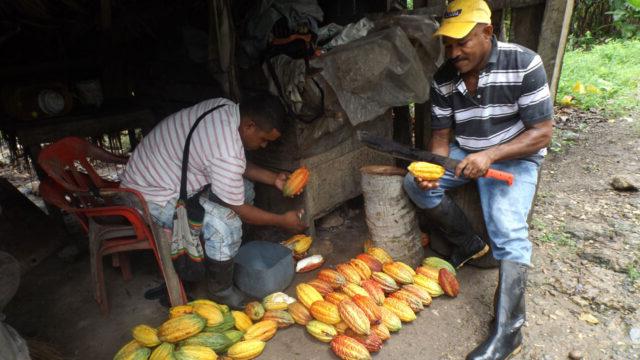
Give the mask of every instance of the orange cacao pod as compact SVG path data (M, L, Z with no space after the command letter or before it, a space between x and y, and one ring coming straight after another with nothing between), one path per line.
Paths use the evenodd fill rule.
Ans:
M398 299L389 297L386 298L383 306L388 309L395 313L401 321L406 322L410 322L416 319L416 316L412 309L406 304Z
M292 317L296 323L301 325L305 325L313 319L308 309L303 305L299 302L295 302L288 305L288 310Z
M273 320L264 320L256 323L251 326L247 330L244 335L244 340L256 340L267 341L271 339L275 334L278 328L278 323Z
M397 291L399 288L395 280L388 275L383 272L372 272L372 279L376 281L380 286L382 290L386 293L391 293L389 292Z
M355 258L357 259L351 259L349 264L357 271L362 281L370 278L371 274L371 270L367 264L363 261L359 259Z
M382 323L376 325L371 328L374 333L383 341L385 341L389 339L391 335L387 327Z
M412 276L416 274L415 270L405 263L400 261L396 261L395 264L399 267L410 273L411 275Z
M416 273L427 277L437 281L438 279L439 274L439 270L440 269L429 266L421 266L417 268L416 269Z
M367 296L363 296L359 294L357 294L352 297L352 301L363 311L369 320L371 324L378 324L381 319L381 315L379 307L371 298Z
M330 344L333 351L340 359L347 360L371 360L371 356L368 350L361 343L354 339L350 337L345 335L339 334L333 338Z
M424 288L414 284L407 284L409 285L405 285L401 288L413 294L422 302L423 306L427 306L431 305L432 299L428 291Z
M319 279L315 279L313 280L308 282L308 284L315 288L322 296L324 296L329 293L333 291L333 289L331 285L330 284Z
M441 268L439 272L439 276L438 281L441 287L445 294L452 297L456 297L459 293L459 284L457 280L454 275L450 273L447 269Z
M338 306L340 316L347 325L358 334L367 335L370 333L370 322L365 314L353 301L349 300L343 300Z
M263 320L272 320L276 322L279 328L285 328L290 326L294 324L295 322L293 318L290 313L286 310L269 310L264 313Z
M335 289L339 288L345 285L347 282L346 278L341 274L335 270L331 269L323 269L319 271L317 278L331 285Z
M382 324L384 324L390 332L397 332L402 328L402 324L400 319L394 312L383 306L380 307Z
M368 254L374 257L379 260L382 264L393 262L393 260L389 254L383 249L379 247L371 247L366 250Z
M341 274L344 276L347 281L348 282L353 283L357 285L359 285L362 279L361 278L357 271L349 264L340 264L336 266L336 270Z
M408 284L413 283L413 275L408 271L396 262L394 263L387 263L383 265L383 272L390 276L392 278L398 283L403 284Z
M353 338L357 341L361 343L370 353L377 352L381 349L382 345L382 340L376 333L372 331L369 335L363 335L357 334L350 329L346 329L345 335L349 336Z
M321 300L313 303L310 309L311 315L317 320L327 324L334 325L340 322L341 318L339 313L338 306L334 304L327 301Z
M416 312L423 311L424 307L421 300L416 296L412 293L407 290L401 289L391 294L390 297L397 299L403 302L410 307L412 311Z
M369 279L371 280L366 280L361 283L361 287L365 289L373 301L378 305L382 306L385 298L384 292L381 287L377 281Z
M341 321L341 322L335 325L335 327L338 333L340 334L344 334L347 329L349 329L349 327L347 323L343 321Z
M304 165L296 170L290 175L283 188L283 196L288 197L292 197L297 195L301 193L306 185L309 177L309 171Z
M382 271L382 263L376 258L366 253L362 253L358 255L355 258L365 262L372 272L378 272Z
M349 299L350 297L346 294L342 292L332 292L324 296L325 301L327 301L334 304L334 305L338 305L341 301Z

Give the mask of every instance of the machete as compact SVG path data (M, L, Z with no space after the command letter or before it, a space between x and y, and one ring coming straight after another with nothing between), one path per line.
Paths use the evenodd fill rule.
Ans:
M365 131L357 131L357 137L363 144L372 149L395 157L412 161L422 161L434 163L442 166L446 169L455 172L455 168L460 162L460 160L456 160L445 156L439 155L395 142L385 138L371 135ZM513 174L489 168L483 177L490 178L506 182L510 186L513 184L514 178Z

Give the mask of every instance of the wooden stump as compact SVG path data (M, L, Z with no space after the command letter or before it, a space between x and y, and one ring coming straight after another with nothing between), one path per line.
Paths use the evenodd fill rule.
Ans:
M390 166L365 166L361 169L362 179L362 188L365 205L366 220L370 234L372 246L384 248L395 260L402 261L413 267L417 266L422 260L424 256L424 251L421 245L419 228L414 206L403 190L403 181L406 170Z

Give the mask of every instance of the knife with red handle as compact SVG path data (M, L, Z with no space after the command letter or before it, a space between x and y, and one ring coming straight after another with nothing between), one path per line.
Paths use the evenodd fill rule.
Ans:
M422 161L434 163L442 166L448 170L455 172L455 169L461 160L456 160L448 157L432 153L395 142L386 138L371 135L365 131L357 131L357 137L362 143L368 147L379 152L387 154L397 158L400 158L412 161ZM510 187L513 183L515 177L511 173L489 168L483 177L490 178L506 182Z

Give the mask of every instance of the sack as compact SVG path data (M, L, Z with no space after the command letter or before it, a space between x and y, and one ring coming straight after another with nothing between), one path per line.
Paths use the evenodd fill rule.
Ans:
M180 193L174 214L173 229L171 241L171 257L176 273L181 280L195 282L203 280L206 275L203 246L200 237L204 215L204 209L199 202L201 191L187 200L187 192L186 188L190 141L193 133L198 125L205 116L225 105L220 105L203 113L195 122L191 128L186 140L183 155Z

